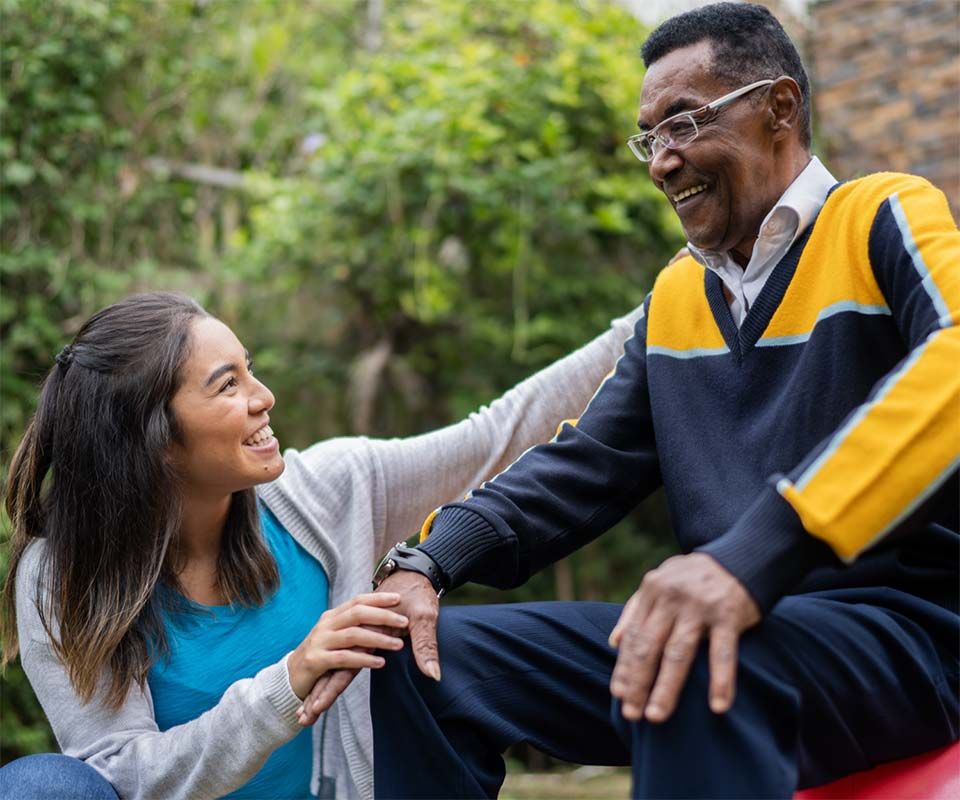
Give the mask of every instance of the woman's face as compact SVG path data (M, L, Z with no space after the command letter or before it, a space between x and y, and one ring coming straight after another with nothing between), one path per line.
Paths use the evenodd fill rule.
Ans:
M285 469L278 443L270 428L268 413L274 405L274 398L270 390L254 377L248 353L228 327L215 318L201 317L191 324L190 354L183 367L182 383L171 402L171 408L179 425L181 439L173 448L174 462L188 494L216 497L229 494L276 479Z

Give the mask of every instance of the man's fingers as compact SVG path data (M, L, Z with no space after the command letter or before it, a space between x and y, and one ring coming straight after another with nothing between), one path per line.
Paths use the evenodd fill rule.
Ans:
M702 627L699 620L678 620L663 650L656 680L645 709L644 714L649 721L657 723L665 721L673 712L697 651L702 633Z
M622 709L625 719L639 720L642 716L659 663L662 651L671 631L673 623L672 616L655 608L641 626L627 626L622 636L617 659L611 680L611 694L622 701Z
M441 680L441 675L436 634L436 613L416 618L410 625L410 638L412 651L416 662L421 672L436 681Z
M716 713L725 713L732 705L735 694L739 631L730 626L718 626L713 628L710 635L709 658L710 680L710 691L709 702L711 710Z
M636 626L642 623L649 609L649 602L646 595L639 589L627 601L615 626L611 632L608 641L611 647L619 647L624 631L630 626Z
M360 669L339 669L329 674L331 679L315 694L311 693L312 700L305 701L304 706L305 710L313 715L314 723L321 713L331 706L336 699L349 685L358 673Z
M339 669L326 674L319 679L305 700L298 713L298 720L299 724L306 727L315 723L323 711L330 707L334 701L347 687L359 671L357 670Z

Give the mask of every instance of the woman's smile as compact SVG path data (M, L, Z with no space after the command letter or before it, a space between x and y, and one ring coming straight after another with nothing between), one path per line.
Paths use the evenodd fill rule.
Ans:
M279 449L279 444L269 423L265 423L243 442L242 446L249 450L259 453L273 453Z

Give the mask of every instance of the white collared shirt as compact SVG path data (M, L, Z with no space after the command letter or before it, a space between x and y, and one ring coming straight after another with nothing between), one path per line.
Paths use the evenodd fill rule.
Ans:
M763 221L748 264L742 269L727 252L702 250L689 243L687 247L692 256L706 268L716 273L729 291L729 305L733 319L739 327L775 267L800 235L804 233L823 205L829 190L838 182L815 155L790 185Z

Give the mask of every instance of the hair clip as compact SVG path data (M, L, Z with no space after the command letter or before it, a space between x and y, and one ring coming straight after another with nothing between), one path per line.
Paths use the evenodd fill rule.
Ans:
M71 363L72 363L74 355L71 345L65 345L55 359L58 365L64 369L68 368Z

